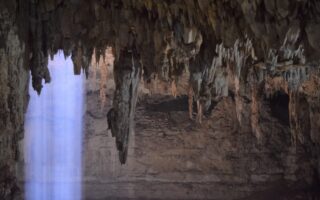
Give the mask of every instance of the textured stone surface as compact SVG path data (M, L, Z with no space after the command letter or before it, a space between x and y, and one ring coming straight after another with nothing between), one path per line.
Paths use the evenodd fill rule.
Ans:
M17 183L16 176L16 164L19 159L18 141L23 137L24 111L25 112L28 100L28 86L29 76L26 67L24 66L25 48L24 42L20 40L18 33L17 22L15 17L10 14L8 9L15 9L9 7L6 9L0 9L0 19L1 23L0 36L1 40L0 51L0 127L0 199L12 199L18 196L20 193Z

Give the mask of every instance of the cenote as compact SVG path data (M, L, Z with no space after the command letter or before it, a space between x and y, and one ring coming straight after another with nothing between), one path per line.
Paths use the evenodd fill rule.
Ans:
M0 200L231 200L320 200L320 45L320 1L316 0L162 0L9 0L0 0Z

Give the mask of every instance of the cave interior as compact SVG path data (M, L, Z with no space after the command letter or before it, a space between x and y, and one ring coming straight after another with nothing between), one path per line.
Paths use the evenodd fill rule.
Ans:
M68 200L95 199L245 199L313 200L320 199L320 1L315 0L103 0L0 0L0 200L64 199ZM29 197L27 173L40 173L27 162L25 148L34 144L27 127L33 115L43 118L57 115L43 104L56 101L65 106L60 108L61 119L69 121L73 127L57 128L57 134L64 140L70 139L71 131L83 134L58 148L74 150L79 168L73 181L82 183L75 189L79 194L70 193L66 196ZM48 129L29 129L43 138L53 134ZM69 65L59 73L65 79L57 78L58 72L53 65ZM50 159L49 151L36 148ZM50 180L38 183L43 188ZM36 115L35 107L43 107ZM63 184L57 188L70 188Z

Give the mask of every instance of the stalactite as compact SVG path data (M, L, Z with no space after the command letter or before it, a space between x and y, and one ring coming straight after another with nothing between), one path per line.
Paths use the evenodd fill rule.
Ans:
M106 93L107 73L108 73L107 69L107 65L106 61L105 56L100 56L99 62L98 67L99 65L100 79L100 90L99 92L101 104L101 108L103 108L105 106L106 102Z
M92 73L91 71L93 77L92 79L94 80L93 83L92 88L95 88L96 84L95 86L96 81L95 80L97 80L97 73L98 63L96 59L96 49L94 49L93 52L91 59L90 69L91 67L92 71Z
M174 80L172 81L171 82L171 92L173 97L176 98L177 96L177 88L176 81Z
M194 78L195 74L191 74L190 83L193 87L195 98L197 102L200 98L203 103L197 103L199 104L198 108L203 108L203 104L207 101L212 99L211 88L215 86L215 94L213 94L214 98L224 97L228 95L229 83L229 78L233 79L233 83L235 88L235 96L237 115L238 119L241 125L242 100L240 96L241 79L241 69L245 67L248 63L248 59L251 58L252 61L257 59L256 58L252 43L250 39L246 38L244 41L236 40L232 48L225 48L222 44L216 46L216 55L213 59L211 65L205 66L199 74L197 78ZM193 79L197 80L198 84L193 83ZM202 119L199 116L198 119ZM200 114L202 111L200 109Z
M30 65L31 72L32 78L32 83L33 87L37 92L39 94L41 93L42 87L42 80L44 79L46 83L49 83L51 79L48 68L47 69L48 61L48 56L47 49L43 49L44 43L47 41L44 41L43 34L43 26L41 16L37 4L32 4L31 9L32 7L32 11L31 14L33 19L31 22L31 40L33 41L32 46L32 55Z
M252 131L255 135L257 139L258 142L261 143L263 139L263 135L261 130L259 121L260 115L260 102L261 102L258 85L252 84L251 87L251 97L252 101L251 106L251 123Z
M113 109L108 112L113 112L113 114L108 114L108 116L112 116L112 119L107 119L110 121L112 134L116 137L116 142L117 148L119 152L119 159L122 164L126 163L129 142L129 138L130 134L133 134L134 128L134 119L135 109L137 101L138 95L138 86L140 82L142 67L139 54L136 48L136 34L133 27L132 27L128 34L128 41L127 45L120 53L119 60L115 61L114 75L116 86L113 103Z
M82 49L81 44L78 44L75 48L75 49L72 54L72 58L74 66L74 73L75 75L79 75L81 73L82 65L83 64L82 61L83 53Z

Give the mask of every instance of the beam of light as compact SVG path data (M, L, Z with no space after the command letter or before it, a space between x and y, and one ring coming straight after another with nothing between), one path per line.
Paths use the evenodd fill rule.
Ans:
M84 76L73 76L73 64L70 57L65 60L62 51L55 56L53 61L49 61L49 68L52 78L52 82L44 87L39 97L30 87L30 100L28 110L26 115L25 134L25 180L25 192L27 200L81 200L81 180L82 172L81 165L82 143L82 119L84 108Z

